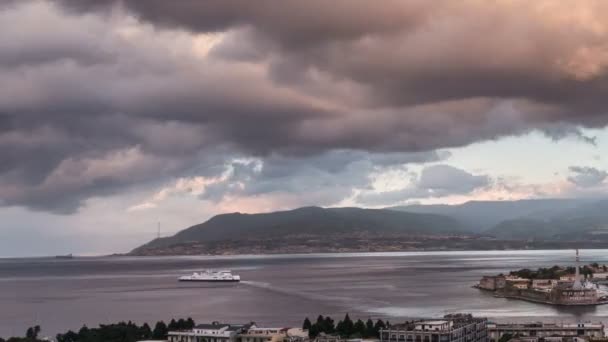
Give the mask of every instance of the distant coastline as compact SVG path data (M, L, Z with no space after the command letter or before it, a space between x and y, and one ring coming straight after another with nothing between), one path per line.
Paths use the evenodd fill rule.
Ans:
M346 246L334 245L329 247L321 245L317 246L301 245L277 244L281 247L269 247L265 244L259 244L245 241L208 244L198 243L173 245L159 248L135 250L131 252L122 254L114 254L109 256L188 256L223 256L256 255L310 254L321 253L339 254L344 253L377 253L400 252L478 251L514 251L537 250L563 250L580 248L591 249L608 249L608 242L587 242L577 241L567 242L545 241L531 242L527 241L475 240L468 241L462 239L457 242L448 243L444 240L442 244L437 241L405 241L393 240L392 244L386 246L375 244L372 248L368 245L352 246Z

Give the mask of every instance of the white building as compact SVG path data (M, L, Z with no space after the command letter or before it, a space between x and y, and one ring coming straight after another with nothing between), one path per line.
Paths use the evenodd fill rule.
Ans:
M453 314L444 316L443 320L420 320L393 325L380 331L380 338L381 342L487 342L486 325L487 320L484 318L476 318L469 314Z
M253 325L248 330L241 333L237 336L237 342L296 342L308 339L308 331L298 328L266 328Z
M487 323L488 337L489 342L498 342L502 336L507 335L521 339L534 339L544 338L546 341L548 338L577 337L587 337L600 338L604 337L604 325L600 323L549 323L535 322L537 323L517 323L513 324Z
M224 324L217 322L212 322L214 323L196 325L192 330L176 331L170 331L168 334L168 340L171 342L237 342L237 335L250 329L253 325L251 324L244 325Z

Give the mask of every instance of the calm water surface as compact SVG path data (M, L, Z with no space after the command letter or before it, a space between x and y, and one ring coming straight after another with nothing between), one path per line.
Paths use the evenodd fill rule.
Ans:
M387 317L392 323L409 317L442 315L446 313L464 311L500 320L542 319L546 321L567 320L602 320L608 318L608 306L579 309L569 309L512 300L494 298L471 287L480 277L525 267L532 268L572 263L574 251L497 251L378 253L216 257L173 257L151 258L120 257L60 259L0 259L0 336L22 335L27 326L39 324L47 336L61 331L122 320L132 320L140 323L189 316L200 322L215 320L235 322L255 321L267 325L300 325L305 316L314 317L321 313L340 317L347 312L356 317ZM237 285L192 284L177 283L176 277L206 268L228 268L241 275L244 281ZM582 262L608 263L608 250L582 250Z

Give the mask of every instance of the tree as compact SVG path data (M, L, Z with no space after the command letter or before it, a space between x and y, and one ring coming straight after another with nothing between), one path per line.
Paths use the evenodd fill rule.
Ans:
M316 324L313 324L309 330L309 336L310 338L314 338L318 336L320 332L319 326L315 323Z
M311 322L308 317L306 317L303 323L302 328L302 329L310 331L308 330L310 330L312 325Z
M360 319L358 319L354 325L353 328L353 334L357 336L363 337L365 334L366 330L366 326L364 322Z
M34 339L34 331L32 327L29 327L26 332L26 338L29 339Z
M374 337L378 337L378 335L377 335L374 327L374 323L371 319L369 317L365 324L365 334L363 334L363 337L367 338Z
M146 323L144 323L140 330L140 337L143 339L148 339L152 337L152 332L150 326Z
M176 327L177 325L177 330L185 330L186 328L187 323L186 322L183 318L180 318L177 322Z
M354 324L352 320L350 318L348 313L347 313L342 321L340 321L336 327L336 331L341 335L339 336L349 337L352 333L353 335Z
M327 333L328 334L332 334L335 332L335 328L334 321L331 317L327 316L324 321L323 324L323 332Z
M375 324L374 327L375 336L379 336L380 332L381 329L385 329L387 327L385 323L382 320L378 319Z
M190 330L194 328L196 324L195 324L194 320L190 317L188 317L188 319L186 321L186 329Z
M507 342L512 339L513 335L508 333L507 334L503 334L500 338L498 342Z
M319 315L317 318L316 323L315 323L317 327L319 332L326 332L324 328L325 328L325 319L323 315Z
M168 328L164 322L160 321L156 323L156 324L152 334L154 339L164 339L167 337L168 333Z
M169 331L178 330L178 323L174 320L176 319L172 319L168 325L168 329Z
M79 335L74 332L70 330L67 333L63 334L57 334L56 338L57 342L76 342L79 340L78 336Z

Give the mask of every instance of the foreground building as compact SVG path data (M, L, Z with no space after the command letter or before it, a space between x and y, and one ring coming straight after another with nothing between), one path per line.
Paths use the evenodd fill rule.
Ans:
M446 315L442 320L419 320L393 325L386 329L381 330L380 335L381 342L487 342L487 331L486 329L487 319L483 318L476 318L469 314L455 314L453 315Z
M572 341L584 339L586 340L593 339L601 339L605 337L604 326L602 323L547 323L538 322L534 323L507 323L503 324L495 323L487 323L488 339L489 342L497 342L505 335L512 337L514 339L523 340L531 342L535 342L540 340L551 341Z
M271 328L257 327L254 323L246 324L225 324L214 322L211 324L203 324L195 326L193 329L181 331L169 331L169 342L303 342L308 340L308 332L299 328Z
M210 324L204 324L196 325L192 330L172 331L168 332L168 340L171 342L237 342L237 335L248 330L253 324L241 325L243 324L223 324L218 322L214 322Z
M308 340L308 331L298 328L269 328L259 327L252 325L248 330L237 335L236 342L302 342Z

